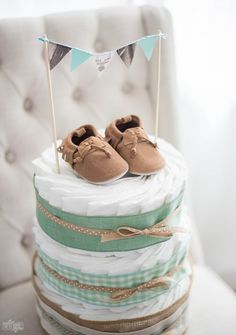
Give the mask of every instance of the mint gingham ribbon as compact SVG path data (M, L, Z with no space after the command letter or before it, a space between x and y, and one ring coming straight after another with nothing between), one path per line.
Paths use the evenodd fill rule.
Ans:
M177 253L172 256L168 261L162 264L157 264L151 268L146 269L142 271L137 272L114 275L87 273L69 266L64 265L58 261L52 258L45 253L40 249L39 245L36 245L37 252L40 257L46 265L55 270L61 275L73 280L77 280L82 283L93 285L109 287L127 287L127 288L135 286L148 281L155 277L162 276L178 265L181 264L187 253L188 249L181 250Z
M125 306L140 303L158 296L177 285L179 281L181 281L186 274L186 270L183 268L173 274L172 279L169 285L168 289L165 287L158 287L154 289L147 290L141 291L129 297L125 300L117 301L111 301L111 292L95 291L87 289L80 289L61 280L57 278L53 275L48 272L43 263L39 261L36 270L37 275L41 281L46 283L57 291L63 295L86 303L90 303L94 305L111 307L114 306Z

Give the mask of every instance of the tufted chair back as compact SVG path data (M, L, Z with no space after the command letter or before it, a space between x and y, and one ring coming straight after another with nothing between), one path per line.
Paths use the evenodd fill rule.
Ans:
M51 133L47 84L42 44L35 40L46 32L49 38L85 49L100 52L113 49L148 34L155 34L159 28L168 34L168 39L163 43L160 130L160 135L172 142L176 142L174 112L175 98L175 83L173 69L173 48L171 20L167 11L162 8L146 6L140 7L129 7L106 8L92 11L84 11L55 14L37 18L27 18L7 19L0 21L0 171L0 256L0 289L6 288L30 278L31 272L30 256L32 252L32 240L31 231L35 208L31 161L39 155L51 142ZM137 113L141 116L148 131L153 132L156 70L157 57L156 52L149 64L140 50L136 47L136 56L130 69L126 68L116 55L102 77L98 78L93 61L89 60L73 72L70 72L70 55L66 56L63 60L52 72L56 117L59 138L63 137L67 132L84 123L91 123L102 129L114 118L130 113Z

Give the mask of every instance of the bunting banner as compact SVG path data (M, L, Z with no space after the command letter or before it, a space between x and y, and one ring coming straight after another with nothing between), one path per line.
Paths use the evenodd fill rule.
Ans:
M97 70L100 73L105 70L110 63L114 55L117 54L125 65L129 68L131 65L134 58L136 48L137 44L142 50L147 60L150 61L151 58L156 45L160 38L166 39L167 35L161 32L155 35L145 36L139 39L121 47L120 48L102 53L95 53L78 48L62 44L55 42L43 37L38 38L40 41L48 43L49 58L50 66L50 70L56 67L67 54L71 52L71 71L75 70L78 67L90 58L92 57L94 58Z

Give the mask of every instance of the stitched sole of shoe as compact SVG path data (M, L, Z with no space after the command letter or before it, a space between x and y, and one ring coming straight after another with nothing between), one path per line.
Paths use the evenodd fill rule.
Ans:
M145 176L154 175L158 173L161 169L160 167L160 169L150 173L142 173L132 172L130 171L128 172L134 175L141 176Z
M119 179L123 177L128 171L128 169L120 175L106 181L102 182L94 182L87 179L83 177L77 173L79 177L80 177L86 181L92 184L99 185L104 185L110 183Z

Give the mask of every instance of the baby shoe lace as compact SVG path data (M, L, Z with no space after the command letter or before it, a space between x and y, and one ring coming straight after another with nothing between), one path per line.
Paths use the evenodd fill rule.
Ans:
M74 156L73 163L79 162L83 162L83 161L87 155L91 152L91 150L99 151L99 150L103 152L108 157L106 158L111 158L111 153L104 147L106 147L105 144L100 143L96 144L92 141L94 140L89 140L89 141L83 144L80 148L76 150Z
M146 142L153 146L155 148L158 146L156 145L158 144L154 143L148 139L144 131L141 128L137 129L128 129L125 134L124 139L124 146L131 145L130 154L131 152L131 157L135 157L137 153L137 149L136 148L137 144L142 142Z

